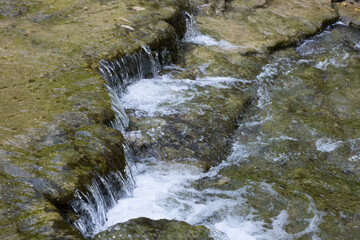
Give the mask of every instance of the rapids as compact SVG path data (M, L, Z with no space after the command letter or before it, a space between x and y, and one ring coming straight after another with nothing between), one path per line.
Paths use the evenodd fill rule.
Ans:
M195 157L180 157L169 160L152 153L165 146L144 144L146 154L136 155L136 162L130 167L136 185L106 213L106 221L96 223L95 232L103 231L117 223L140 217L155 219L174 219L208 227L214 239L334 239L341 236L345 239L354 239L360 235L359 205L360 129L359 123L360 113L360 34L358 30L337 23L327 28L324 32L303 42L296 47L278 51L271 55L259 74L254 79L242 79L234 77L208 76L206 65L202 66L201 76L197 76L195 80L178 78L178 72L187 72L186 68L168 64L160 72L160 53L150 53L148 48L134 58L140 63L130 76L125 75L120 79L124 84L109 83L114 108L123 116L114 125L124 132L131 143L137 142L172 141L162 127L170 116L197 113L196 117L205 115L212 111L221 111L222 106L210 104L207 95L214 92L216 101L234 92L239 95L250 96L251 102L242 110L237 122L237 128L229 138L231 143L228 155L208 168L203 166L203 162ZM233 49L242 48L225 41L218 41L199 32L192 17L188 16L188 30L182 45L203 46L214 48ZM185 125L179 135L186 136L194 131L198 131L196 142L203 142L209 133ZM140 62L145 55L151 60L150 74L144 74ZM132 126L127 116L140 122L151 122L147 128L136 128L136 123ZM112 71L102 67L103 75ZM215 124L210 120L203 125ZM223 115L222 121L227 121Z

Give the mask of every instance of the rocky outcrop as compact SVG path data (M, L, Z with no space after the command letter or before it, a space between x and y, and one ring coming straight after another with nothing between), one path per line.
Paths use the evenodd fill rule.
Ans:
M108 239L110 240L114 239L133 240L147 239L162 240L178 239L179 240L212 240L209 229L203 226L192 226L185 222L173 220L159 219L161 220L153 220L146 218L136 218L138 219L133 219L126 222L117 224L113 226L109 229L96 235L95 238L97 240L104 240Z
M77 190L87 193L87 186L100 177L115 172L123 173L125 162L122 134L110 127L115 118L107 92L103 87L104 81L97 72L99 59L111 60L139 50L144 44L154 48L165 45L173 58L177 55L177 38L184 34L185 24L182 11L187 8L187 1L103 1L86 0L81 2L61 1L18 1L1 1L0 6L0 32L1 36L0 59L1 78L0 85L0 222L0 235L2 239L81 239L81 235L67 220L75 221L77 218L69 204Z

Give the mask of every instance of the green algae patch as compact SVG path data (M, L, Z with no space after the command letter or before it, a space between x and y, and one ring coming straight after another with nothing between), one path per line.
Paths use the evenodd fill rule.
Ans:
M125 164L122 134L108 127L115 118L107 91L103 86L105 82L97 72L99 59L112 60L139 51L145 44L155 49L165 46L175 61L178 49L176 40L184 34L186 22L181 12L188 7L187 1L96 1L91 0L73 1L66 0L38 1L5 1L0 2L0 137L1 219L0 236L5 239L49 239L54 238L81 239L80 233L65 220L73 220L73 213L68 204L73 198L76 190L84 191L96 176L104 176L113 171L123 171Z
M185 222L173 220L159 219L161 220L153 220L146 218L135 218L137 219L132 219L124 223L120 223L113 226L109 229L96 235L94 239L104 240L105 239L113 239L136 240L145 239L168 240L172 239L185 240L212 240L209 229L203 226L192 226Z

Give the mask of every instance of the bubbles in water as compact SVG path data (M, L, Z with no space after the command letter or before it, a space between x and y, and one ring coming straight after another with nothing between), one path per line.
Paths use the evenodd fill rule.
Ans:
M136 110L136 116L147 116L166 115L176 113L180 111L182 112L193 109L191 106L196 108L197 103L191 103L191 100L199 94L200 94L197 90L199 86L203 87L208 86L219 88L226 88L233 87L236 82L248 83L250 81L247 81L240 79L225 77L212 77L200 78L195 80L183 79L172 79L170 75L164 75L158 78L144 79L129 86L121 100L123 106L127 109L131 109ZM184 106L186 102L188 105Z
M294 79L287 83L277 76L286 76L299 64L326 69L330 66L344 67L351 57L347 51L342 51L335 47L331 49L332 58L320 58L322 53L329 51L329 46L322 45L321 41L330 37L330 31L326 31L300 45L296 50L303 59L292 62L288 59L277 59L263 67L262 71L254 81L257 104L239 125L230 156L221 163L213 167L206 173L192 161L185 159L169 162L159 161L155 159L140 159L134 171L136 185L127 198L121 199L106 215L107 220L104 227L95 229L99 231L120 222L139 217L148 217L154 219L163 218L181 220L195 225L200 224L207 226L215 239L296 239L305 236L318 240L317 233L324 214L316 209L315 203L309 195L299 192L295 194L302 196L301 201L307 209L297 214L295 219L291 206L293 199L282 195L273 189L271 184L244 179L241 186L235 188L231 185L222 188L220 180L225 181L220 174L222 170L233 167L241 168L252 162L277 164L288 163L293 156L286 144L298 146L305 140L304 146L323 152L330 153L351 142L336 141L331 138L319 137L319 133L306 129L296 111L278 107L276 101L282 97L290 102L293 100L291 96L303 81ZM158 76L158 56L145 47L144 52L150 61L152 78L139 81L126 80L126 90L122 87L121 98L112 97L115 105L121 103L127 109L134 110L136 116L154 117L186 111L191 111L197 103L191 101L198 96L200 87L233 88L235 82L249 82L240 79L221 77L207 77L194 80L184 79L172 79L171 75ZM187 32L183 41L227 49L240 48L225 41L218 41L199 32L192 16L187 14ZM297 221L301 222L302 226L293 232L288 231L287 227ZM128 132L128 138L141 138L141 131ZM352 154L348 159L351 163L359 161L359 154ZM142 66L135 69L137 78L144 75ZM120 117L124 128L129 125L126 117ZM113 68L104 69L110 77L114 77ZM283 121L282 115L294 117L293 121ZM356 142L350 151L357 153L359 149ZM115 108L120 116L124 113L123 107ZM251 204L251 197L258 201L258 206ZM120 79L129 79L130 70ZM136 55L134 61L140 62L142 56ZM206 75L206 64L201 71ZM180 69L168 65L167 69ZM281 126L288 124L295 127ZM305 131L301 135L298 131Z
M322 139L318 139L315 144L318 151L325 152L331 152L335 150L342 145L342 141L333 141L332 139L328 138L320 138Z

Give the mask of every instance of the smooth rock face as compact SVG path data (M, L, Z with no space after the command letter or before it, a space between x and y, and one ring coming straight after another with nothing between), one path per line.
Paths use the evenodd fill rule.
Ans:
M82 238L78 231L65 220L75 221L76 217L69 205L77 189L86 193L87 188L97 176L105 176L114 171L124 172L125 163L123 145L124 140L121 133L109 127L115 118L107 92L103 87L104 81L96 71L100 59L111 60L139 50L145 44L156 50L160 45L168 49L173 58L177 55L177 44L176 39L184 33L185 21L181 11L187 7L187 1L164 1L160 2L128 1L94 1L90 0L76 1L37 1L0 1L0 172L0 239L17 239Z
M94 239L99 240L113 240L111 239L126 240L170 240L174 239L181 240L209 240L214 239L209 236L209 231L206 227L202 226L192 226L185 222L173 220L159 219L161 220L153 220L146 218L136 218L128 221L124 223L120 223L115 225L109 229L96 235Z
M332 7L331 0L307 1L292 0L288 1L279 0L261 1L234 0L227 3L226 7L221 14L213 14L207 10L212 4L213 0L206 6L200 9L200 16L197 17L199 28L203 33L208 34L214 37L218 40L222 39L241 47L238 51L245 53L263 53L270 50L294 44L303 39L320 31L323 27L337 19L337 13Z

